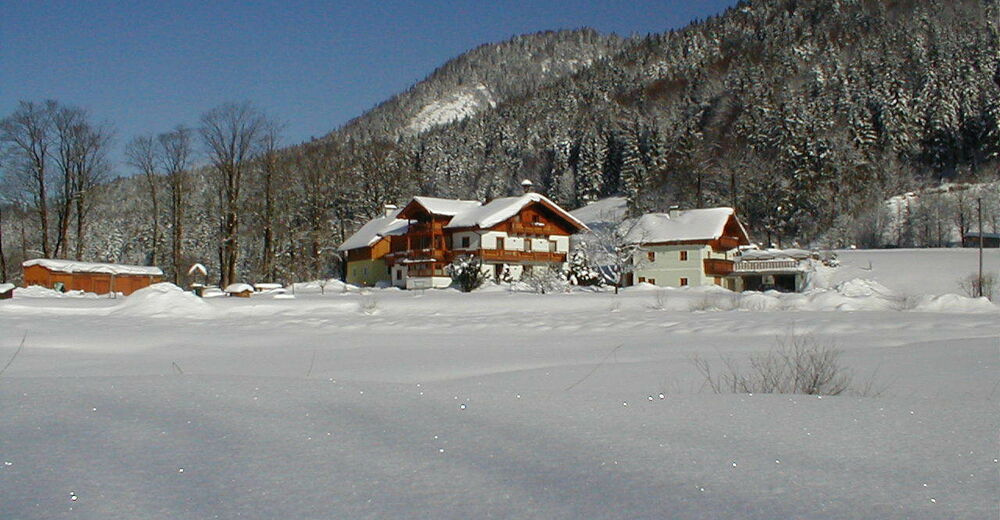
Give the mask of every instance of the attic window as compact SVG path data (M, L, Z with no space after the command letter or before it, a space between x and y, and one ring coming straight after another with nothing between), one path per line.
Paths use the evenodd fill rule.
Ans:
M655 262L655 256L656 256L655 252L651 251L650 251L648 252L647 253L647 258L649 262Z
M465 236L461 238L461 248L466 249L470 247L470 237L466 236Z
M688 252L686 251L680 251L679 254L679 260L682 261L687 261L688 259Z

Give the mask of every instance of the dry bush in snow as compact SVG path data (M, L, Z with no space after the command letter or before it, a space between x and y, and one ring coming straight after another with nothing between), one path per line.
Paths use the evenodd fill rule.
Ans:
M752 354L747 364L741 364L731 357L721 357L722 369L717 373L709 361L700 357L693 358L692 362L703 377L706 386L716 393L771 393L825 395L839 395L852 389L853 374L840 361L842 351L833 344L820 342L810 335L793 334L783 338L779 338L775 346L767 352ZM863 395L873 395L872 382L868 380L858 392Z

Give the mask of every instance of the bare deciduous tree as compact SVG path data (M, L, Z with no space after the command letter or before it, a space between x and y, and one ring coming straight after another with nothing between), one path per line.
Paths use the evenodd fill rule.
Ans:
M218 185L221 214L220 230L221 234L220 255L221 285L227 285L235 281L239 252L239 233L243 201L241 193L245 176L253 161L258 158L264 147L268 124L268 118L249 102L224 104L202 115L200 132Z
M178 285L183 269L183 246L185 206L188 193L190 189L188 178L188 171L193 153L192 130L183 126L178 126L173 130L158 136L159 146L161 155L160 159L167 179L170 192L171 258L173 282Z
M159 177L157 170L158 161L157 156L156 142L152 136L139 136L132 139L126 146L125 153L128 163L142 175L149 193L152 208L150 226L152 242L149 258L150 265L156 265L160 240L159 207L158 187Z
M4 147L4 153L7 158L5 165L16 179L16 184L32 202L34 211L39 218L40 242L43 256L50 257L49 236L48 191L48 171L53 139L54 114L58 106L55 101L49 100L41 103L21 101L13 114L0 121L0 142Z

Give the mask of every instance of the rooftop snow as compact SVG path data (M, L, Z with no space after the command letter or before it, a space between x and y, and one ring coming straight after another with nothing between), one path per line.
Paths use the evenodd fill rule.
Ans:
M435 215L454 216L464 213L474 208L480 207L482 203L478 201L453 199L445 199L432 197L416 196L412 199L417 202L429 212Z
M516 197L498 198L484 205L457 215L444 227L449 228L461 228L470 227L489 228L516 215L529 204L535 202L544 202L555 208L560 208L554 203L539 193L529 193ZM586 229L588 227L568 212L561 211L562 216L582 229Z
M0 283L0 294L5 293L14 289L15 289L15 285L8 283Z
M160 268L152 266L144 266L104 263L94 263L65 260L45 259L34 259L23 262L22 267L28 267L37 265L53 271L67 273L97 273L119 275L163 276L163 272Z
M624 219L627 212L627 199L624 197L610 197L604 199L598 200L570 212L575 217L590 227L596 224L618 223Z
M631 243L656 243L697 240L713 240L721 237L727 221L734 213L733 209L724 207L718 208L695 209L680 211L673 217L665 213L655 213L643 215L628 233L626 240Z
M404 234L408 226L408 221L396 218L402 209L398 209L386 216L381 216L370 221L363 226L346 240L338 249L338 251L345 251L370 246L383 237L388 236Z

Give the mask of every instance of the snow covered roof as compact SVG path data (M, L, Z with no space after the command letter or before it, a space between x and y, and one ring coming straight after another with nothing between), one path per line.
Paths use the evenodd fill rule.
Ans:
M33 259L22 263L22 267L40 266L53 271L65 273L97 273L119 275L162 276L163 272L160 268L153 266L143 266L119 264L82 262L66 260L44 259Z
M231 294L234 293L250 292L254 292L253 287L248 284L244 283L234 283L227 286L224 291Z
M642 215L626 236L626 241L630 243L657 243L702 240L712 240L720 238L730 217L734 215L734 209L725 207L717 208L691 209L676 212L673 217L666 213L654 213Z
M590 227L598 225L621 222L627 213L627 199L624 197L611 197L599 200L569 212L576 218Z
M0 294L8 292L16 288L14 284L6 283L0 283Z
M588 229L585 224L569 213L563 210L549 199L538 193L529 193L516 197L508 197L495 199L484 205L477 207L456 215L445 227L450 228L461 228L470 227L489 228L518 214L523 208L532 203L537 202L544 203L552 208L567 220L576 225L581 229Z
M400 209L392 212L390 214L375 218L364 225L344 242L338 249L338 251L344 251L371 246L385 236L398 235L404 234L408 227L408 221L403 219L396 218L402 210Z
M766 250L752 249L745 250L741 252L740 257L743 260L760 260L783 259L794 259L799 260L809 258L812 254L808 251L797 249L775 249L771 248Z
M429 212L436 215L453 216L463 213L473 208L483 205L480 201L453 199L445 199L432 197L416 196L412 198Z

